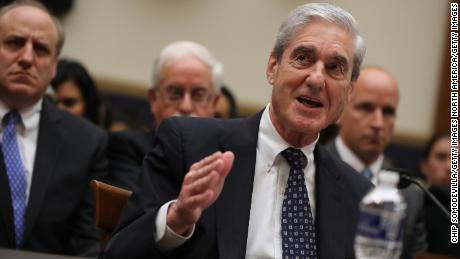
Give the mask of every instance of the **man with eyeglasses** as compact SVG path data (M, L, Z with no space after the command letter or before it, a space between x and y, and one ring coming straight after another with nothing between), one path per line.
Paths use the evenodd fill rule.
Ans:
M222 70L221 65L205 47L195 42L187 41L179 41L167 45L162 51L154 64L152 86L148 92L150 105L155 121L155 126L158 127L164 119L173 116L206 117L213 117L218 98L217 87L222 84ZM128 131L113 133L110 136L108 151L109 161L109 175L107 182L117 186L132 190L136 180L141 171L142 159L152 149L155 130L149 131Z

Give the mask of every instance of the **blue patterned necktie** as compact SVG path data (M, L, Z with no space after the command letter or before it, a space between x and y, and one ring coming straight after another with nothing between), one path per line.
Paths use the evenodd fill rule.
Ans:
M315 238L315 228L309 201L303 170L306 166L307 160L305 156L299 149L289 148L280 152L290 165L290 171L287 186L285 190L282 208L282 220L281 224L282 238L282 243L283 259L302 258L317 258Z
M365 177L370 180L372 180L373 174L370 168L365 168L362 172L361 174Z
M6 125L4 128L2 138L2 150L8 178L11 195L12 205L14 216L14 221L16 241L16 249L21 247L25 224L26 198L26 191L25 172L18 148L18 144L16 134L16 124L21 122L20 116L16 111L11 111L5 115L5 121Z

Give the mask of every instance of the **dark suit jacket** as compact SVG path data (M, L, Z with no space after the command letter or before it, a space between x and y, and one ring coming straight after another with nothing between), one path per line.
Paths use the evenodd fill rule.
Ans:
M426 217L427 237L428 247L427 251L434 254L447 256L448 255L456 258L460 258L460 244L451 243L451 227L452 225L449 219L442 212L431 199L425 196L426 212ZM431 187L430 190L435 197L440 201L442 205L450 211L451 207L451 194L450 185L445 187Z
M157 133L154 148L144 160L144 171L138 181L134 194L125 208L117 232L109 243L105 258L223 258L233 259L245 257L255 165L258 130L261 113L253 117L243 119L225 120L194 118L172 118L163 122ZM371 184L345 164L334 158L325 150L318 146L315 150L316 178L316 233L319 258L341 259L354 256L353 244L358 212L358 204L361 198L369 189ZM236 154L232 170L227 177L222 192L214 204L205 210L197 224L192 238L178 248L166 254L162 254L156 249L153 233L155 229L155 217L160 206L178 196L184 175L193 163L218 150L231 150Z
M416 254L425 250L427 246L426 241L425 216L424 209L424 201L423 194L414 184L400 190L407 205L406 214L406 219L404 232L403 247L401 258L413 258ZM337 148L334 141L325 146L331 153L340 158ZM387 167L384 163L383 168Z
M91 179L100 179L105 175L107 166L106 153L107 136L104 132L88 122L60 110L44 100L39 125L38 141L31 185L26 214L26 224L23 242L21 249L71 255L98 255L99 235L95 226L94 215L93 196L88 184ZM0 160L0 202L1 206L0 215L0 247L15 248L15 239L12 210L9 186L3 156Z
M153 147L153 141L155 133L153 129L150 131L125 131L110 133L109 136L109 142L107 152L109 162L107 182L112 185L131 190L133 189L136 181L142 171L142 162L145 156Z

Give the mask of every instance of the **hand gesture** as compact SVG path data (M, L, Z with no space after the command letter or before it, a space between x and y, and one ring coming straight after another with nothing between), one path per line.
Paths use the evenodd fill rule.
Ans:
M193 164L185 177L178 197L176 202L172 204L168 210L167 219L167 225L175 232L182 235L196 223L205 209L215 202L222 190L225 179L229 172L233 164L234 158L234 154L229 151L223 153L219 151Z

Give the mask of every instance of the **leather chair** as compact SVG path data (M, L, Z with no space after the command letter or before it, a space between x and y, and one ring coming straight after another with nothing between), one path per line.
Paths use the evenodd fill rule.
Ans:
M120 216L125 204L131 195L132 193L131 191L113 186L96 180L91 180L90 185L94 192L95 196L96 225L101 231L101 239L100 237L101 250L103 250L110 238L113 231L116 226Z

